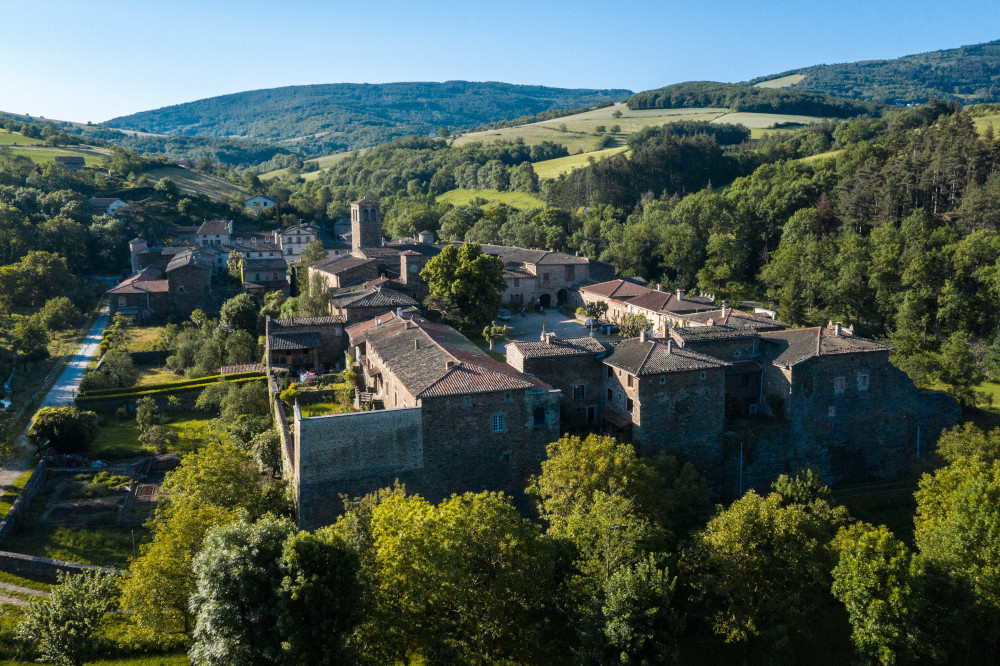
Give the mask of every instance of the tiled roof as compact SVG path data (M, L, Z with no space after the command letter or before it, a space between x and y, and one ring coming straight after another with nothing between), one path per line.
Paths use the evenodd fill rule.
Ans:
M768 343L763 350L774 365L789 367L813 357L827 355L876 352L886 352L892 350L891 346L849 334L836 335L833 330L823 327L807 328L768 332L761 333L762 340Z
M298 234L319 234L319 229L315 226L308 223L304 223L291 226L285 229L281 230L280 235L284 236Z
M380 246L378 247L365 247L357 250L359 254L362 254L365 258L370 259L390 257L397 257L406 249L399 246Z
M200 226L196 233L200 235L226 235L230 233L232 222L225 220L205 220Z
M650 291L654 291L644 286L628 280L619 279L609 281L580 287L579 291L609 298L613 298L619 300L627 300L634 297L642 295Z
M166 271L169 272L184 266L190 265L209 270L213 270L213 262L211 257L206 253L198 249L192 248L188 248L174 256L167 265Z
M562 339L556 338L550 343L539 341L513 342L509 343L508 347L514 346L526 358L536 358L607 353L607 348L595 338L587 337L580 338Z
M268 337L268 345L271 350L290 350L310 348L316 348L321 346L321 341L318 333L311 331L303 331L299 332L272 332Z
M741 326L713 325L709 326L678 327L670 330L670 335L679 342L684 343L726 339L754 338L759 337L759 333L751 327Z
M655 312L664 312L677 313L696 312L715 308L712 302L702 297L693 296L689 298L679 299L675 294L648 289L645 294L627 299L627 303L631 306Z
M442 248L436 245L425 243L416 242L411 239L402 239L388 243L386 247L391 249L400 251L400 253L413 254L424 256L435 256L441 253ZM364 248L363 251L367 253L371 248Z
M287 271L287 263L285 258L278 258L265 258L243 259L243 267L244 271L262 270L273 271Z
M536 276L523 268L519 267L516 265L505 265L503 272L503 278L533 278Z
M57 156L54 158L56 162L67 164L84 164L85 161L83 156Z
M416 306L416 300L405 294L394 290L377 287L348 292L342 295L335 297L331 300L331 306L338 308L356 308L383 307L388 308Z
M578 264L586 264L590 262L587 258L554 251L526 249L517 247L488 244L481 244L481 249L484 254L500 257L505 263L553 265Z
M162 271L154 266L148 266L133 276L125 280L106 292L106 294L119 295L149 293L165 293L169 291L169 281L162 278Z
M746 312L734 309L728 309L724 317L722 309L712 309L684 316L684 320L688 326L699 325L706 325L711 319L716 325L721 324L733 327L748 327L760 331L789 329L790 325L776 320L766 315Z
M101 208L106 208L116 201L121 201L121 199L115 197L109 198L105 198L93 197L88 200L88 204L94 207Z
M730 364L709 356L695 352L676 345L669 345L659 340L640 341L637 337L621 342L603 362L637 376L724 367Z
M265 372L266 370L265 366L256 362L255 364L248 364L221 366L219 374L221 375L238 374L250 372Z
M342 316L320 316L316 317L289 318L279 319L271 319L269 323L270 328L292 328L323 325L342 325L346 322L346 318Z
M364 332L375 327L388 322L396 317L395 310L391 310L366 320L357 323L347 327L345 331L350 339L354 339Z
M373 260L346 254L321 260L310 265L311 268L330 274L335 275L346 270L371 262Z
M762 366L757 361L751 360L744 360L732 363L730 367L727 367L726 374L743 374L753 372L762 372Z
M411 393L418 398L468 394L506 390L539 388L547 391L550 387L536 378L518 372L508 365L495 360L455 330L447 326L432 323L421 317L400 318L396 317L389 322L360 333L360 337L369 345L369 353L374 353Z

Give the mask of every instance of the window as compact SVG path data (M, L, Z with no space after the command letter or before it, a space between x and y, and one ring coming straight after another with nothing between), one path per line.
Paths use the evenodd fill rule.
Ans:
M808 396L812 395L813 385L813 380L811 375L806 375L802 381L802 389L803 395Z
M567 266L565 270L565 280L569 281L573 280L575 276L575 266Z
M627 397L626 402L626 409L630 414L633 410L633 406L634 404L632 399Z
M749 375L745 374L737 375L737 386L742 388L749 387Z
M500 461L502 462L509 463L511 460L511 451L509 450L505 451L500 454Z
M118 303L119 307L125 307L126 305L127 300L125 296L119 296Z
M831 404L828 408L828 418L832 418L836 417L836 406L832 405Z
M257 242L257 238L255 237L251 237L250 239L250 243L252 244L256 244Z
M705 370L701 370L699 374L699 379L701 380L705 380L707 375L706 371Z
M633 376L629 374L628 376L627 374L627 387L631 388L632 386L633 388Z
M511 402L512 398L512 396L511 392L507 391L503 393L503 398L505 402Z
M267 244L271 243L271 239L270 237L266 237L264 240L265 243Z
M179 294L180 293L184 293L184 286L178 286L177 290Z
M866 371L858 371L856 379L857 391L867 391L869 386L869 373Z
M548 281L549 279L549 273L545 272L543 272L542 275L542 280L544 281Z
M613 368L611 366L607 366L607 376L608 378L612 378L614 376L613 372Z
M612 402L613 398L613 392L611 388L607 388L607 400L609 403Z
M393 396L393 400L394 406L398 406L399 402L398 399L398 395L396 391L394 390Z
M293 253L293 251L291 247L290 246L287 250L287 254L290 255L294 254Z
M202 240L202 245L205 246L209 245L209 241L205 239Z
M579 384L574 386L573 391L573 400L584 400L586 397L586 384Z
M505 414L501 413L495 413L492 418L492 431L495 433L505 432Z
M519 287L519 278L514 278L513 281L513 287Z
M242 237L238 237L237 240L237 244L243 244L243 239Z
M846 386L846 378L842 376L834 378L834 395L841 395L845 392Z
M659 379L659 383L662 385L665 385L666 383L666 375L660 375Z
M534 410L533 415L533 426L538 427L542 427L546 426L547 422L547 416L546 411L544 407L539 406Z
M622 391L618 391L617 394L617 401L619 405L625 404L624 403L624 392Z

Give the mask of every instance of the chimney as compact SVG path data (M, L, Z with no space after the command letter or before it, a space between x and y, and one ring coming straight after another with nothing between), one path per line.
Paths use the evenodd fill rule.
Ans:
M414 350L419 350L418 339L414 339Z
M726 301L723 301L721 310L723 319L724 318L729 314L728 306Z
M833 324L834 335L839 336L843 335L842 334L842 326L841 322L837 322Z
M710 327L715 325L715 321L714 318L707 319L706 326L710 326Z
M684 299L685 294L685 290L683 289L677 289L676 291L676 295L678 300L683 301Z
M400 318L402 318L403 314L403 310L401 307L397 307L396 312L396 316Z
M663 291L663 287L662 283L657 283L656 285L656 289L658 292L662 292Z
M381 319L377 317L375 319L375 325L376 327L380 326L381 322Z
M646 330L641 330L639 336L639 341L641 342L645 342L646 340Z
M549 332L544 334L543 338L546 345L551 345L556 337L556 334L553 332Z
M447 370L457 366L458 365L458 361L451 359L445 361L445 369Z
M545 342L546 342L546 336L547 336L545 327L545 323L543 321L543 326L540 335L540 341Z
M672 338L668 338L667 343L667 352L668 354L672 354L673 344L673 340Z

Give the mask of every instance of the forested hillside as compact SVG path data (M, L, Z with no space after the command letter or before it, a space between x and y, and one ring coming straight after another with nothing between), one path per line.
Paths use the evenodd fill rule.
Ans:
M431 133L442 127L463 129L540 113L553 109L568 109L621 100L632 93L626 90L567 89L488 82L451 81L442 83L328 84L251 91L210 98L111 119L107 126L174 135L246 138L280 143L313 154L375 145L396 136Z
M750 85L793 74L804 75L803 79L788 86L789 91L810 92L892 104L907 103L922 103L935 99L958 100L965 104L1000 101L1000 40L990 42L907 56L895 59L812 66L751 80Z

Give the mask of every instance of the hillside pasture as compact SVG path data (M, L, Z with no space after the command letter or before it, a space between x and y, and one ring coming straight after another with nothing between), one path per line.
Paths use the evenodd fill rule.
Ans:
M786 76L759 82L753 85L756 87L763 88L786 88L802 82L807 76L803 74L792 74Z
M844 150L842 149L838 149L805 157L798 160L800 162L807 163L834 158Z
M305 172L297 174L305 180L311 180L317 178L324 170L349 157L353 153L345 151L324 156L311 158L305 158L305 162L316 162L319 166L318 170L310 172ZM288 174L288 168L283 168L259 174L260 180L267 180L275 178L280 178ZM361 153L366 152L363 150L357 152Z
M221 178L194 170L176 166L154 168L145 173L154 182L164 177L169 177L183 193L196 196L203 196L218 201L224 201L234 196L242 198L247 196L241 188L234 184Z
M0 130L0 146L5 145L16 145L20 146L44 144L44 140L30 137L25 137L18 133L12 132L5 130Z
M102 167L106 156L110 152L100 148L78 146L71 148L60 148L37 146L19 146L10 148L14 154L26 156L36 164L40 165L53 162L56 156L84 156L86 167Z
M540 179L556 178L560 175L588 165L591 159L598 161L626 151L627 146L620 146L597 151L573 155L555 159L536 162L531 165Z
M1000 132L1000 114L993 114L972 118L975 126L980 135L984 135L986 128L992 125L994 129L994 132Z
M457 206L467 204L478 198L484 199L491 203L502 203L517 209L527 210L547 207L545 202L529 194L522 192L503 192L487 189L480 190L462 189L455 189L437 196L436 201L440 203L447 203Z

